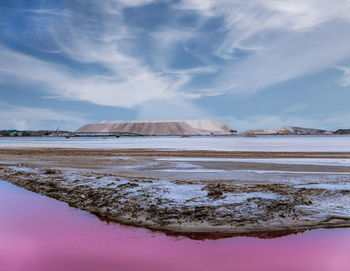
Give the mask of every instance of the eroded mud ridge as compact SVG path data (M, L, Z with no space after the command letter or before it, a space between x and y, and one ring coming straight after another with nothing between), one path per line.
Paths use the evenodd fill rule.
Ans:
M176 166L181 169L194 167L203 178L189 179L185 172L184 178L169 173L156 176L150 172L165 170L174 167L174 162L159 161L155 156L149 160L139 157L136 162L126 162L129 158L122 157L116 158L114 170L106 170L83 168L80 162L78 167L72 162L71 167L58 167L59 161L55 162L53 156L47 157L50 162L42 163L43 157L36 159L23 157L19 160L16 152L15 157L7 156L0 165L0 179L6 180L32 191L69 203L73 207L88 211L103 219L160 230L184 233L211 233L255 235L260 232L294 232L323 227L345 227L350 226L350 178L347 167L339 167L339 171L319 175L313 171L309 173L281 174L279 169L279 176L265 175L255 181L235 179L234 170L241 164L223 165L220 170L232 168L231 179L220 180L220 171L215 173L215 178L208 175L202 176L198 168L205 172L205 162L181 165L176 161ZM124 165L134 165L129 170L129 176L125 173ZM96 167L101 168L107 164L100 165L96 156ZM217 165L212 166L211 170L219 170ZM251 168L262 166L254 163ZM110 166L110 158L106 163ZM276 181L280 175L280 182ZM123 174L118 173L123 169Z

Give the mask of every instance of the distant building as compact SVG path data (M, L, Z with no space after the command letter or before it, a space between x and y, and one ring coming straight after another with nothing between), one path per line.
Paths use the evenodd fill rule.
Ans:
M247 135L330 135L334 134L331 131L318 129L308 128L296 127L284 126L284 127L276 129L247 130L245 133Z

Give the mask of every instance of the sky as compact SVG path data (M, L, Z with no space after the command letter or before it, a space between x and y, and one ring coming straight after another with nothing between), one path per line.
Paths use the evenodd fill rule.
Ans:
M350 0L112 0L0 0L0 129L49 129L74 130L86 123L95 123L103 120L166 119L220 119L232 128L240 131L262 128L277 128L285 125L329 129L350 128Z

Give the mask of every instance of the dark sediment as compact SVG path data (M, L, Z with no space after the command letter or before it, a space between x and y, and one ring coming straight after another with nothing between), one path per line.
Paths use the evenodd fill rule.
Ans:
M94 214L104 220L111 221L163 231L172 235L185 235L195 239L219 238L240 235L267 238L318 228L350 227L350 217L346 206L340 206L347 203L350 196L350 190L344 189L332 190L320 188L311 188L315 183L305 183L311 187L301 187L292 183L268 183L238 182L234 179L230 181L210 180L189 180L185 179L167 180L150 177L121 176L116 172L101 171L88 168L89 162L83 168L80 161L76 167L72 161L70 169L63 167L49 167L41 162L46 157L58 165L63 162L57 157L69 156L69 152L63 153L50 150L43 155L44 150L25 150L22 154L17 150L7 150L7 155L1 149L3 164L0 165L0 179L6 180L31 191L45 195L67 203L71 206ZM91 151L86 153L96 160L96 168L102 168L110 163L105 159L104 151L100 152ZM138 163L142 163L145 158L138 156ZM99 165L99 158L107 163ZM348 181L343 175L342 182ZM188 192L188 198L182 198ZM331 184L338 184L333 179ZM57 155L55 159L50 154ZM82 155L78 149L77 154ZM33 160L33 156L39 158Z

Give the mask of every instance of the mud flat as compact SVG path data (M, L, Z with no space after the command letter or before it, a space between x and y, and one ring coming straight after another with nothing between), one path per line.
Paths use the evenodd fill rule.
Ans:
M215 237L219 236L246 235L269 237L319 228L350 227L350 153L346 152L235 152L213 151L170 151L138 149L108 150L24 148L1 148L0 153L0 178L32 191L66 202L71 206L88 211L103 219L182 235Z

